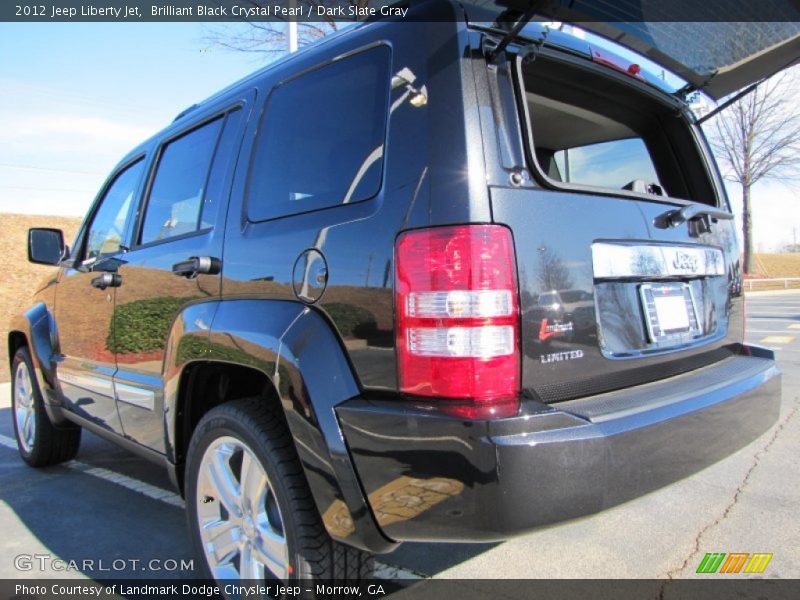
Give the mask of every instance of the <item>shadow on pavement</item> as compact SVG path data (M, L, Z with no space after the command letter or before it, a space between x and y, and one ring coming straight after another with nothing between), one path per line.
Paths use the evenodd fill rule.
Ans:
M0 447L0 499L17 517L18 523L14 529L20 532L13 554L32 554L35 546L56 560L75 561L79 571L95 579L118 577L145 578L194 577L194 570L160 571L148 568L148 560L189 560L193 559L183 510L152 499L121 486L62 466L34 469L25 465L14 450ZM423 575L435 575L493 548L494 544L407 543L392 553L378 556L378 561ZM174 492L163 469L83 430L81 448L76 460L91 466L101 467ZM11 408L2 408L0 412L0 433L13 439ZM28 575L50 577L70 576L70 572L54 571L38 572L39 564L35 561ZM0 577L20 576L9 559L8 564L0 567ZM25 538L26 530L39 541L31 545ZM7 524L0 522L0 530L11 533ZM125 561L127 566L121 570L115 569Z

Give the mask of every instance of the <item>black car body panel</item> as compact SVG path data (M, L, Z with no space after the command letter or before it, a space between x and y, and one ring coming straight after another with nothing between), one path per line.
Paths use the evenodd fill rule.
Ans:
M730 355L737 353L742 337L741 297L730 293L734 283L727 276L695 280L697 310L709 315L702 345L643 353L648 347L645 325L640 318L637 284L622 280L602 281L592 277L592 245L599 240L623 240L647 246L654 239L663 244L688 242L687 232L676 229L656 233L646 225L670 207L651 202L639 203L628 200L557 192L535 192L511 189L493 189L493 211L497 222L507 224L514 229L518 260L527 262L520 278L521 308L523 316L523 387L545 401L564 400L586 394L586 389L598 392L643 382L624 375L655 368L652 378L662 377L672 364L685 370L702 366L706 354L719 361L719 354ZM548 270L555 270L567 289L577 289L593 295L598 329L569 330L572 335L542 340L538 298L551 290L547 283ZM724 248L729 261L726 272L735 274L737 256L732 229L690 243ZM554 353L580 351L581 358L554 362L548 360ZM602 220L586 221L584 215L596 212L605 215ZM725 316L712 323L711 314ZM575 372L575 364L580 364L580 374Z
M368 22L276 63L182 113L168 128L132 151L115 169L83 224L71 255L12 327L10 350L27 342L53 423L77 423L165 465L180 488L186 453L206 392L192 387L198 373L258 374L268 381L282 407L318 511L331 538L364 549L383 553L404 540L498 540L528 529L600 510L692 473L756 438L777 420L780 378L771 355L743 345L743 302L738 247L722 184L701 132L683 103L656 87L553 46L532 50L527 40L514 40L500 57L488 52L499 32L470 25L460 4L434 0L413 5L408 23ZM396 285L398 236L448 226L479 225L511 233L516 261L514 303L519 309L514 351L519 353L519 385L506 418L453 416L451 399L404 393L399 372ZM304 101L329 78L348 75L348 64L378 74L374 102L346 129L348 137L368 121L369 155L335 202L317 191L335 179L353 141L332 134L304 149L308 159L284 168L309 188L258 187L268 164L257 162L264 140L279 133L291 110L274 117L271 106ZM536 146L549 135L539 116L559 116L572 137L580 133L562 115L590 113L581 98L603 83L590 125L613 141L658 129L681 150L678 157L654 141L665 179L679 194L653 193L661 185L617 187L576 184L543 164L563 148ZM159 211L160 167L174 159L184 173L204 172L202 188ZM656 295L674 296L659 304L674 308L678 292L685 295L693 321L671 337L653 329L660 323L646 311ZM90 253L102 210L117 209L109 223L123 226ZM657 225L685 208L710 211L675 227ZM549 97L539 82L551 81L573 104ZM609 268L614 251L628 258L622 272ZM346 109L347 92L327 99ZM195 223L181 219L192 207L200 212ZM282 149L288 155L302 139L288 139ZM362 179L373 185L359 196Z
M780 377L771 358L740 356L694 372L638 388L623 395L609 394L559 404L557 408L530 401L518 417L493 421L460 422L424 408L403 407L364 395L336 408L350 449L379 524L387 534L397 541L498 541L537 527L597 512L676 481L725 457L765 432L776 421L780 405Z
M376 551L387 551L394 546L377 529L364 499L333 410L336 405L358 394L359 388L339 341L321 314L296 302L253 299L232 299L220 303L213 320L204 357L208 360L252 366L265 374L274 382L319 512L333 538Z
M35 368L35 375L41 390L51 390L55 379L55 355L53 347L53 342L55 323L50 311L53 304L53 299L55 292L54 280L48 277L48 284L34 296L37 301L22 315L14 316L9 325L9 356L13 356L15 351L22 345L28 345ZM56 408L51 408L52 404L60 404L59 400L53 394L48 394L45 406L51 419L54 423L63 424L65 420Z

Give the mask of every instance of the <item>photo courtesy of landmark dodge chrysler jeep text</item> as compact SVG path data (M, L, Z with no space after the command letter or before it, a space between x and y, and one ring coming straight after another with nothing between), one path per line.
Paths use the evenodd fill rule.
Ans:
M54 464L75 457L83 427L165 467L186 500L190 535L207 574L218 579L356 579L370 576L372 554L388 552L404 541L497 541L548 524L596 512L683 478L750 443L777 421L781 381L771 351L745 344L740 251L719 172L685 97L696 89L717 100L780 69L799 56L796 23L752 23L727 39L684 38L676 55L658 45L693 24L649 23L659 35L639 39L634 29L614 38L658 61L683 82L679 89L628 58L632 52L542 25L561 15L535 14L525 2L470 4L431 0L410 4L408 22L369 21L269 66L179 115L170 126L130 152L107 179L70 249L57 229L30 230L29 260L56 266L25 313L14 318L9 336L15 430L21 457L33 467ZM583 28L611 35L611 25L583 20Z

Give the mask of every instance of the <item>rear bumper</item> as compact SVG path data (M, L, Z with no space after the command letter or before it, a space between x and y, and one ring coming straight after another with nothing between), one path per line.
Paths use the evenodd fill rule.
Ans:
M386 535L395 541L497 541L540 526L594 513L671 483L712 464L756 439L778 420L781 378L770 352L754 348L754 356L738 356L706 368L652 384L555 405L525 403L522 416L492 421L463 421L391 401L353 398L336 409L352 458L375 518Z

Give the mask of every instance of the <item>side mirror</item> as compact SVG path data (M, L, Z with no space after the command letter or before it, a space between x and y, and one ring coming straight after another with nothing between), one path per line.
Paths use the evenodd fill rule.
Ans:
M64 240L63 232L59 229L43 228L33 228L29 230L28 239L28 260L33 263L48 265L58 265L66 254L66 246Z

